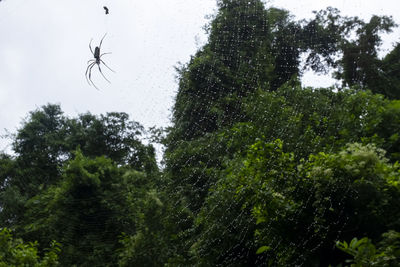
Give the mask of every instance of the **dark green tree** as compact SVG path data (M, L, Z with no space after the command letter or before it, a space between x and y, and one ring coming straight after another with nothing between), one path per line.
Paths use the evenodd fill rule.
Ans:
M39 255L38 244L37 242L24 243L22 239L15 238L10 230L6 228L2 228L0 231L0 267L17 267L21 266L34 267L50 267L59 265L58 259L58 255L60 252L59 244L52 242L51 247L47 251L42 257Z
M346 90L336 93L328 89L315 90L296 87L285 86L274 92L261 92L244 100L244 106L250 121L238 123L231 128L219 131L211 141L216 145L205 148L201 154L205 156L218 146L224 148L225 154L220 157L222 167L218 169L208 167L207 172L215 174L199 213L194 221L194 232L198 231L189 248L194 262L201 262L205 265L227 265L235 263L240 266L251 266L265 264L270 260L276 263L292 253L294 258L299 257L299 261L306 259L312 267L328 256L316 253L306 256L315 244L326 242L323 249L328 254L336 240L334 236L337 229L330 225L339 222L334 219L324 218L322 228L331 228L330 237L319 234L300 236L311 223L308 218L316 211L314 207L304 207L315 188L301 179L296 170L311 154L339 152L342 147L353 142L373 143L391 151L387 155L394 163L398 158L398 119L400 118L398 101L391 101L367 91ZM271 232L271 240L296 244L291 248L287 246L278 247L259 243L259 236L253 236L259 231L257 218L253 217L257 209L253 210L247 201L253 201L258 193L261 201L266 201L270 198L267 214L275 219L281 218L273 228L267 223L264 230ZM248 149L254 150L253 160L262 170L248 169L257 172L259 176L273 175L272 184L262 186L258 178L252 182L249 173L237 178L241 169L249 163ZM372 216L369 220L371 228L364 232L375 238L391 226L394 221L379 222L381 215L373 217L376 210L371 209L359 214L364 217ZM363 207L369 200L377 202L397 198L383 193L386 188L378 188L379 194L373 199L359 199L358 208ZM257 254L257 250L263 246L274 247L273 251ZM295 200L283 200L294 192L300 193L300 189L304 190ZM360 223L352 220L346 224L346 229L357 228ZM256 140L263 140L269 145L255 146ZM310 243L310 247L299 248L299 244L306 241ZM340 202L343 197L330 193L331 197ZM304 208L305 213L298 217L291 217L298 213ZM276 138L282 138L283 143L275 144ZM355 233L350 231L346 238L352 238ZM302 229L293 227L294 223L301 225ZM190 176L190 169L185 169ZM295 238L303 238L302 242ZM325 207L325 201L320 208ZM236 185L229 185L230 181Z
M130 120L126 113L113 113L97 116L87 113L71 119L64 116L59 105L48 105L31 113L16 133L13 146L16 155L10 156L3 153L0 158L0 206L1 226L15 230L17 236L29 241L39 241L42 247L38 247L39 251L50 244L52 240L61 241L64 251L60 259L63 265L77 264L81 265L90 264L94 265L115 264L118 260L117 249L122 247L118 240L123 231L133 236L139 228L146 228L141 221L143 211L136 207L158 183L159 172L155 157L154 148L150 145L144 145L140 139L145 129L136 122Z
M356 40L352 41L348 40L343 40L342 46L343 56L339 63L340 69L337 76L342 79L345 85L351 86L358 85L363 88L370 88L373 92L387 95L387 91L379 91L377 85L381 79L380 73L382 70L381 61L378 57L378 50L382 42L381 37L378 35L383 32L391 32L395 24L391 18L385 16L381 17L377 16L373 16L368 23L361 22L360 27L356 30L357 36Z
M364 144L373 143L386 150L391 161L398 161L398 131L399 107L396 101L388 101L379 95L374 95L364 87L363 91L344 89L338 93L331 88L322 89L302 88L298 81L301 52L308 52L306 66L317 72L325 72L342 66L342 58L338 59L353 33L360 40L367 24L357 18L342 17L338 10L331 8L316 13L316 17L308 21L295 22L287 11L273 8L266 9L260 1L218 1L218 12L208 26L209 42L194 55L188 64L178 70L179 86L172 118L173 126L169 130L166 140L165 169L166 192L171 195L178 214L187 213L187 218L177 234L180 238L181 250L169 260L180 266L199 263L205 265L223 265L236 264L240 266L267 264L265 253L257 254L257 238L253 238L257 227L249 209L242 209L244 198L236 199L231 196L236 189L219 187L237 168L231 169L232 164L241 165L249 148L259 139L271 142L279 138L283 140L284 151L290 151L293 166L312 154L336 152L348 143L359 142ZM374 27L390 27L390 18L377 17L382 23ZM321 260L320 255L312 254L309 262L315 264ZM378 30L374 33L377 39L382 31ZM291 236L275 237L290 240ZM283 220L281 224L291 224Z
M244 119L240 104L242 98L259 89L266 90L275 90L295 76L299 75L299 60L302 47L302 30L299 23L293 21L288 11L274 8L266 9L262 1L258 0L244 1L245 0L235 1L222 0L217 2L219 11L208 26L209 38L208 43L198 51L188 64L178 70L179 88L173 112L174 131L170 136L174 141L181 140L190 140Z
M60 175L60 168L68 156L68 152L65 141L66 137L65 125L66 121L60 106L49 104L35 111L31 112L29 116L22 124L15 137L13 144L13 149L16 155L15 159L16 167L18 170L17 176L9 178L10 185L16 186L20 191L21 194L29 198L33 196L40 191L40 188L43 189L59 181Z
M368 23L356 17L351 17L341 16L340 11L331 7L326 8L328 9L315 12L315 18L308 21L303 21L303 25L301 35L302 46L302 51L308 53L305 66L317 72L327 73L329 70L336 69L334 77L342 81L343 86L357 86L364 89L370 89L372 92L382 94L390 98L398 98L399 92L396 83L398 68L396 64L396 48L382 59L378 55L379 50L382 43L381 33L391 33L393 28L397 26L391 17L385 16L372 16Z
M145 228L142 221L146 217L144 213L150 205L143 205L150 195L157 201L157 192L153 189L158 177L126 167L119 167L109 159L104 157L88 158L83 156L81 151L76 151L74 159L65 164L61 182L50 187L42 193L32 198L27 202L23 229L21 229L22 235L32 240L38 240L42 243L48 243L50 239L54 239L61 243L63 251L60 257L60 262L65 266L114 266L118 260L117 250L122 247L119 240L123 232L132 235L137 234L140 229Z
M141 144L140 138L144 132L143 127L136 122L129 120L127 113L109 113L105 115L97 116L90 114L83 114L71 119L64 116L60 106L48 104L30 114L15 135L13 146L15 156L2 155L0 162L4 167L0 172L1 180L4 185L1 189L0 199L3 207L0 213L4 226L18 225L19 214L24 214L23 203L62 179L61 171L64 163L73 158L72 152L79 148L85 156L91 157L104 156L121 165L127 165L136 170L151 173L157 173L158 169L155 159L155 152L153 146Z
M355 267L368 266L383 266L381 267L400 266L400 233L392 230L382 234L382 239L376 247L368 237L364 237L360 239L353 238L349 244L345 241L341 242L337 241L337 247L346 253L352 256L354 258L346 261L346 262L351 264L347 266Z
M243 100L250 95L255 93L259 90L275 90L299 74L299 59L302 45L300 24L293 21L290 15L287 11L274 8L266 9L261 0L241 1L224 1L217 1L219 11L208 26L209 40L207 44L197 52L190 62L179 70L179 88L173 111L173 122L174 126L170 128L166 141L166 171L173 179L172 188L179 191L183 194L194 209L199 209L210 185L216 181L216 175L215 168L219 169L226 150L224 145L218 145L218 139L213 133L242 121L248 121L247 114L243 110Z
M383 156L383 151L371 145L350 144L338 153L311 155L309 159L296 163L294 155L283 151L283 146L280 140L268 143L261 140L251 146L247 155L242 162L238 161L234 162L225 179L219 181L207 200L208 207L198 219L199 225L205 227L204 233L198 236L198 240L192 248L198 260L208 265L222 264L226 265L234 263L240 266L258 265L281 266L303 265L312 266L328 266L328 264L338 264L346 258L334 247L336 240L347 240L354 236L366 235L378 241L381 234L391 229L399 230L400 222L396 215L399 211L399 188L400 174L398 164L390 165Z
M377 79L372 83L376 91L383 94L388 97L392 99L400 99L400 79L399 81L400 73L400 44L397 44L391 52L384 57L380 63L380 67L378 79Z
M302 21L302 29L300 36L302 52L307 52L307 57L305 63L305 67L311 69L317 73L327 73L332 68L336 68L338 65L337 58L338 54L342 49L342 43L349 38L351 33L362 23L357 17L344 17L340 15L340 11L336 8L328 7L327 9L318 11L313 11L315 18Z

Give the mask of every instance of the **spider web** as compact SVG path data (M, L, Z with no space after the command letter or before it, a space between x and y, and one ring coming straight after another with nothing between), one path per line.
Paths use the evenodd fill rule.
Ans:
M359 100L367 106L349 120L348 115L356 101L344 105L336 102L341 97L358 98L357 92L346 94L347 88L341 88L338 80L331 77L336 69L332 67L327 74L315 73L305 67L309 50L300 53L298 66L291 65L283 51L282 73L297 66L300 79L290 78L280 85L287 88L270 92L262 87L270 86L259 73L260 69L268 72L268 55L261 61L249 61L243 47L250 50L263 42L257 34L271 34L264 25L252 25L255 15L275 7L287 9L290 14L288 20L293 22L313 18L311 11L326 8L310 4L300 7L281 6L279 1L253 5L255 1L249 1L239 17L234 18L228 25L240 28L260 27L261 31L254 30L248 35L221 29L219 38L211 39L210 32L221 25L212 23L219 14L217 9L209 16L206 37L197 37L197 52L191 52L191 59L186 61L179 67L173 95L174 105L170 100L171 121L158 126L171 127L162 133L164 139L159 143L153 131L137 133L141 143L155 145L160 172L155 184L151 184L136 173L127 172L123 178L130 179L123 190L114 183L102 197L83 190L80 196L68 196L68 191L57 191L54 196L66 198L58 204L69 214L76 216L66 219L70 224L65 229L62 248L68 250L83 240L79 247L81 255L87 255L88 262L93 263L104 251L102 245L112 247L116 251L108 251L114 264L143 266L150 265L149 260L174 266L278 266L284 262L287 266L303 266L324 264L323 260L310 263L310 256L328 247L334 250L336 245L330 240L340 241L351 220L345 206L348 199L358 199L358 193L347 184L339 185L332 180L326 182L325 201L317 210L312 204L322 188L313 186L303 187L300 180L287 191L274 188L275 199L285 199L280 194L286 192L295 198L301 194L306 196L299 206L288 202L288 211L276 211L275 218L257 222L268 215L256 213L258 204L269 212L267 189L249 180L264 175L257 172L260 166L250 158L252 148L261 139L266 144L282 139L284 147L279 153L293 153L295 167L289 159L283 162L276 160L278 147L267 155L271 157L271 165L262 172L292 166L287 177L303 174L299 170L310 154L336 154L347 144L324 140L334 131L339 135L349 135L349 143L362 142L361 137L374 138L346 132L348 124L353 120L361 128L369 123L368 105L375 105L367 100ZM350 9L351 1L342 1L337 8L350 16L360 16L369 19L372 13ZM154 104L139 112L132 112L133 118L148 127L152 123L140 121L163 100L155 100ZM115 87L120 98L127 98L128 94L117 87L126 88L139 84L129 79L119 82L117 74ZM299 122L304 116L312 120L313 114L320 120L318 129L301 128ZM379 57L383 58L392 48L396 33L385 37ZM332 207L327 204L336 200L336 217L327 222L320 222ZM253 86L252 90L265 90L252 106L251 97L245 90ZM126 218L106 205L120 205L123 211L139 211L133 216L127 214ZM110 47L121 48L119 33L111 33ZM285 227L304 231L295 236L281 236ZM223 58L201 57L213 48L223 54ZM70 153L60 153L58 160L64 164L73 157ZM48 208L55 203L50 197L44 197L39 204ZM144 92L140 91L135 98L155 98L154 92ZM100 204L104 209L91 213L92 207L84 203ZM55 214L44 214L44 221L53 219L58 211L52 210ZM7 188L12 176L3 179L2 190ZM24 234L24 240L35 242L35 235ZM30 186L29 176L20 187L27 190ZM149 74L148 79L153 81L152 69L142 64ZM63 224L58 221L59 236L63 234ZM334 200L339 191L347 198ZM114 26L107 18L106 32ZM315 215L315 220L305 220L304 215ZM131 146L130 154L138 153L137 147ZM139 100L131 101L121 107L137 104ZM109 225L120 227L118 235ZM255 253L261 246L266 246L263 253ZM226 106L220 106L219 99L224 99ZM117 16L110 6L110 16ZM218 89L230 91L225 96ZM361 3L356 1L355 7L361 9ZM265 117L252 114L266 112ZM80 218L85 218L87 224L83 226ZM314 141L309 142L308 129ZM302 90L303 94L296 94L293 90ZM273 117L289 119L276 121ZM232 5L235 1L221 1ZM312 221L305 228L304 221ZM79 264L86 260L74 259ZM122 169L124 164L120 163L117 167ZM22 204L20 212L26 211ZM281 186L271 182L270 186ZM317 41L315 46L324 45ZM128 205L138 205L136 209ZM276 218L286 218L282 222ZM282 39L294 37L287 35ZM170 56L161 54L161 58ZM213 42L214 48L208 47Z

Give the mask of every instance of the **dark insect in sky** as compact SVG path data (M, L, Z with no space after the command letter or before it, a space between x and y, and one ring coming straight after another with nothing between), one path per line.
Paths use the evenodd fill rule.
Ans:
M105 11L105 14L109 14L109 10L108 7L105 6L103 7ZM0 0L0 1L1 1L2 0Z

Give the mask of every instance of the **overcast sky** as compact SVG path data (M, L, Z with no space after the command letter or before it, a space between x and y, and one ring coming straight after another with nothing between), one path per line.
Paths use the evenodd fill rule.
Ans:
M67 0L2 0L0 4L0 134L5 134L4 128L14 133L28 113L48 103L59 103L67 115L73 116L89 111L94 114L116 111L126 112L135 120L147 127L154 126L165 126L169 123L170 112L177 89L174 66L179 62L185 63L206 40L202 27L208 22L206 16L215 13L216 5L214 0ZM298 19L311 17L311 11L333 6L339 8L343 15L358 16L367 20L374 14L381 15L392 15L397 23L400 23L400 5L397 0L271 0L268 5L272 5L290 10ZM87 62L92 56L87 45L93 37L93 46L97 45L104 33L108 33L102 45L102 52L113 52L102 59L116 72L112 73L103 67L104 74L111 81L110 85L99 75L97 69L93 68L92 79L100 89L100 92L87 84L85 77ZM307 74L304 78L304 84L316 86L329 86L333 81L325 77L317 77ZM384 52L391 48L394 42L399 41L400 31L396 31L385 38ZM0 150L5 148L9 142L0 138ZM110 14L105 15L103 6L108 6Z

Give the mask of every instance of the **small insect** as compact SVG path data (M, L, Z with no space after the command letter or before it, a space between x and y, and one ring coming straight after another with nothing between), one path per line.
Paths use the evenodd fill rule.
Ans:
M100 65L101 63L114 73L115 71L110 68L102 59L101 57L107 54L111 54L110 52L101 54L100 53L101 46L104 39L107 34L108 33L106 33L101 40L99 46L95 46L94 52L91 46L92 39L89 44L89 47L94 59L92 59L87 62L88 64L85 74L85 76L89 84L89 85L93 85L97 90L99 90L98 88L91 79L92 69L95 65L97 65L100 73L107 82L111 83L104 75L102 72Z
M104 6L103 7L105 11L105 14L109 14L109 10L108 7ZM2 0L0 0L0 1L1 1Z

